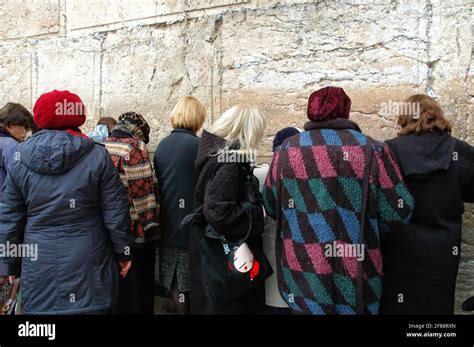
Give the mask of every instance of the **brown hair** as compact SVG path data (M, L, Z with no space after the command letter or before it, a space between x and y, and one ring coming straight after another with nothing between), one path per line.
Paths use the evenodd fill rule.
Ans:
M399 113L397 124L401 126L401 130L398 135L419 134L426 132L437 131L451 134L452 126L449 120L444 117L443 111L438 102L428 95L422 94L417 94L410 97L404 101L404 105L408 105L408 107L402 107L402 109Z
M97 124L98 125L106 125L108 129L109 133L111 133L113 129L117 124L118 123L117 120L111 117L103 117L101 118L100 118Z
M23 106L17 103L8 102L4 107L0 109L0 127L9 127L13 125L19 126L23 127L27 129L31 129L34 123L32 114Z

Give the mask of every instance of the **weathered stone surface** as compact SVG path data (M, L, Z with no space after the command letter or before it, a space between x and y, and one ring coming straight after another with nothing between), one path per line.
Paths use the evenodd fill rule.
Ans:
M60 0L29 0L25 1L15 0L0 0L0 37L2 40L7 39L14 39L52 34L59 32L59 22Z
M32 84L34 79L33 75L34 67L34 50L29 47L23 45L9 44L0 45L0 104L2 105L8 101L23 103L27 107L32 107Z
M102 51L101 115L117 116L124 111L133 110L143 113L151 123L153 131L150 148L155 148L158 140L166 135L172 129L168 119L171 109L182 95L192 94L200 99L209 107L211 68L213 56L209 44L205 41L212 32L212 21L202 20L191 23L178 23L166 28L141 28L129 32L125 35L109 34L104 40Z
M137 21L142 21L148 19L147 23L161 22L162 18L166 20L173 19L181 14L195 11L228 6L238 4L248 3L250 0L200 0L196 1L182 0L164 1L166 0L142 0L138 1L122 0L85 0L87 1L75 2L66 7L66 15L68 19L68 30L72 31L82 29L100 30L114 28L119 28L126 25L130 22Z
M91 130L99 116L115 116L131 110L144 114L152 126L150 150L170 131L169 112L180 97L189 94L197 96L207 106L209 123L227 108L239 102L255 103L267 119L267 129L260 153L260 161L270 161L273 133L286 126L302 126L306 120L306 101L312 91L327 85L343 86L352 99L352 117L369 135L381 140L397 136L395 118L382 112L384 103L403 100L413 93L428 93L437 97L453 123L455 136L474 143L472 71L473 41L473 0L392 0L318 0L241 0L172 1L150 0L92 0L84 1L46 0L0 1L0 34L0 104L12 100L31 106L39 94L50 89L69 89L78 93L87 104L91 116L83 130ZM474 294L474 207L466 206L462 257L457 290L457 308L463 299Z
M96 112L95 108L98 103L98 93L96 89L99 84L99 66L98 57L99 41L91 37L84 37L82 38L57 38L40 42L38 45L35 59L36 71L36 77L33 87L33 97L35 99L44 93L54 89L61 90L70 90L80 95L87 108L89 120L93 120L95 116Z

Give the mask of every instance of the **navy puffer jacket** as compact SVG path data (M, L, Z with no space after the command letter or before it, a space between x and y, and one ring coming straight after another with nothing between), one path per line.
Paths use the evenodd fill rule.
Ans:
M21 263L22 293L25 314L72 314L87 313L110 308L116 299L118 287L118 270L117 261L129 260L128 249L130 238L130 221L128 200L122 183L105 148L89 139L70 135L62 131L43 130L19 146L20 160L11 163L5 185L0 224L0 243L21 243L38 246L37 258L23 258ZM10 263L15 263L19 259L7 258Z

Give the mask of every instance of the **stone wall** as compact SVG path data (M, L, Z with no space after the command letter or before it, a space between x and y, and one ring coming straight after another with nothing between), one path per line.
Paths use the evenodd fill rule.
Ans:
M122 112L133 110L144 114L152 125L150 151L170 131L169 112L180 96L191 94L205 102L210 121L231 105L243 101L257 104L268 120L268 126L261 150L261 161L268 161L271 155L270 144L274 132L287 125L301 126L305 120L306 100L311 92L323 86L336 85L344 87L353 101L351 117L359 123L364 131L379 139L387 139L396 135L394 118L380 111L384 102L401 100L417 91L438 97L455 126L455 135L474 144L472 72L473 40L473 0L296 0L282 1L260 0L84 0L0 0L0 104L13 100L30 107L41 93L54 89L68 89L82 96L89 110L89 119L84 129L90 130L100 116L117 116ZM474 292L474 210L467 205L462 260L458 282L457 304Z

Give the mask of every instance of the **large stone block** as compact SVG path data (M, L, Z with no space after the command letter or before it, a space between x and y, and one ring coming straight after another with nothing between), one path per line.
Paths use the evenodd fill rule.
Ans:
M91 123L95 117L99 100L100 76L98 54L100 42L91 36L80 38L59 38L51 40L43 41L38 44L35 61L35 70L36 76L33 86L33 93L34 99L38 98L41 94L55 89L60 90L68 90L79 95L87 107L88 119Z
M33 50L27 46L21 46L9 43L0 45L0 107L9 102L15 102L23 104L26 108L31 108L32 104L32 84L34 79L33 74L35 60Z
M171 21L188 16L189 12L210 9L251 2L248 0L208 0L198 1L176 0L170 1L158 0L142 0L138 1L126 0L88 0L71 2L67 4L66 12L68 20L67 25L69 31L83 31L114 30L121 27L139 24L150 24Z
M152 132L150 148L154 148L159 140L170 132L171 127L168 117L171 110L180 97L190 94L196 95L209 109L210 105L210 93L211 69L213 56L212 50L206 40L206 35L211 34L213 22L204 20L190 23L177 23L169 27L157 27L141 28L131 31L120 31L109 35L104 39L102 58L101 115L116 116L128 110L140 112L146 116L152 127Z
M23 1L17 0L0 0L0 40L15 39L52 34L58 33L59 29L60 0L27 0Z

